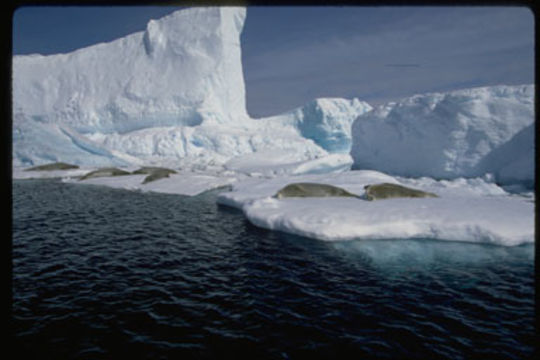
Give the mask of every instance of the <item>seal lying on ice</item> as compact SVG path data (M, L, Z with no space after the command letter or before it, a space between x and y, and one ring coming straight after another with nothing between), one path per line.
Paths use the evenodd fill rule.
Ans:
M364 187L367 200L375 200L393 198L400 198L407 197L412 198L439 197L435 194L410 188L400 185L388 183L383 183L379 184L367 185Z
M171 174L176 174L177 172L171 169L164 168L158 167L143 167L133 172L132 174L148 174L148 176L143 180L143 184L163 178L167 177Z
M127 171L112 167L110 168L101 168L90 172L81 177L78 181L83 180L91 178L100 177L121 176L131 174Z
M54 162L56 163L52 163L33 167L24 170L27 171L43 171L62 170L77 169L80 167L79 166L61 162Z
M325 184L315 183L292 183L279 190L274 196L274 197L279 199L289 197L357 197L357 195L351 193L341 188L334 186Z

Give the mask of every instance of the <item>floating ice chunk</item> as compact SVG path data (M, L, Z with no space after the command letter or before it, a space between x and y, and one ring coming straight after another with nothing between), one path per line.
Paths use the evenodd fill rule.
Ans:
M29 171L28 168L22 167L14 167L12 173L12 179L37 179L60 178L77 178L84 175L89 172L96 169L94 168L86 167L74 169L62 170L35 171Z
M349 171L341 173L314 174L294 175L288 175L267 179L253 178L240 181L234 184L231 192L221 193L218 198L218 203L234 207L241 209L246 202L271 197L276 194L279 190L290 183L305 182L330 184L344 189L353 194L360 195L364 194L364 186L374 183L386 182L393 183L398 183L396 179L381 172L365 170L367 171Z
M92 178L78 181L72 178L64 178L63 181L70 183L97 185L120 189L135 190L145 192L153 192L182 195L194 196L206 191L229 185L236 181L236 177L217 176L207 175L184 171L177 174L170 174L169 177L163 178L150 182L144 183L144 179L148 176L144 174L130 175Z
M416 184L422 191L435 191L440 198L390 199L372 202L354 198L294 198L276 199L271 196L285 185L295 182L319 182L341 187L354 194L362 195L365 185L384 182L400 184L398 179L373 171L353 171L337 174L291 176L272 179L250 179L234 184L231 192L219 194L218 203L241 209L250 222L261 227L324 240L387 239L421 238L484 243L513 246L534 241L534 203L525 199L510 196L494 184L487 185L484 180L468 181L436 181L432 179L411 180L407 184Z

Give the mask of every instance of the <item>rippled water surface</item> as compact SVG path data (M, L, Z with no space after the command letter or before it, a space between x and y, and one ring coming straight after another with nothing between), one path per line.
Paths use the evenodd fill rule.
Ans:
M216 205L216 194L211 192L196 197L132 192L87 185L65 184L55 180L24 180L13 183L13 318L19 354L48 359L154 359L217 358L250 356L254 359L341 358L381 358L522 359L532 356L534 341L534 251L532 245L511 248L424 240L324 242L263 230L250 225L238 211Z

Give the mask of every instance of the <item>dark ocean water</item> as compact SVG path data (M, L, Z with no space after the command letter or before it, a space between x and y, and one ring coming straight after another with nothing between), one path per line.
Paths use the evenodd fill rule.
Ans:
M263 230L250 225L238 211L216 205L214 191L195 197L133 192L86 185L66 184L56 180L21 180L13 183L13 322L18 356L29 355L42 359L165 359L250 357L254 359L342 358L421 359L522 359L532 357L534 345L534 246L504 247L424 240L325 242Z

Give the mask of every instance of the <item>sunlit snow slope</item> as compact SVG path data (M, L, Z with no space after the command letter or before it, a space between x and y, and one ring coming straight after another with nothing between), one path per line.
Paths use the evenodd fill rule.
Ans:
M534 181L534 85L499 86L476 88L450 92L419 95L379 106L372 111L357 118L353 125L353 143L351 152L355 169L372 169L396 175L415 177L425 176L439 178L474 177L491 172L499 183L523 182L531 186Z

